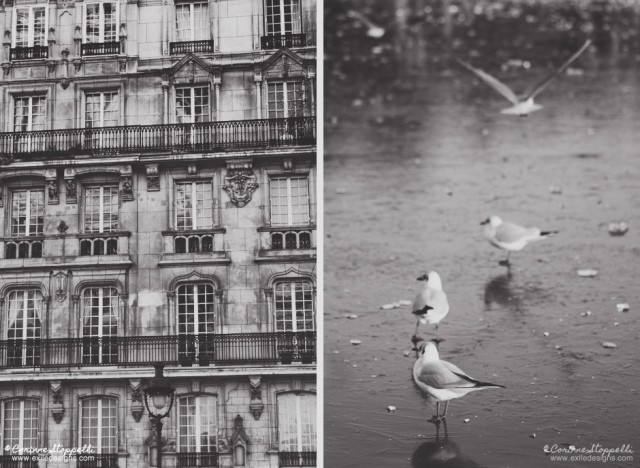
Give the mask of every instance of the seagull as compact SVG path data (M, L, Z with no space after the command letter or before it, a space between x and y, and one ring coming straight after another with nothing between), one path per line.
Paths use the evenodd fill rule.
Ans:
M462 397L471 392L487 388L505 388L504 386L475 380L453 364L440 359L436 344L431 342L421 344L420 349L421 353L415 363L413 370L414 381L421 390L436 400L436 414L428 420L435 423L445 419L449 401L450 400ZM445 402L445 407L442 416L439 410L440 402Z
M386 29L374 23L361 13L350 9L347 13L347 16L357 19L363 23L367 28L367 36L372 38L379 39L385 35Z
M559 231L542 231L536 227L524 227L514 223L504 222L497 216L492 216L479 224L485 225L484 234L488 241L494 246L507 251L507 256L506 260L500 262L501 265L509 266L509 256L511 252L521 250L530 242L544 239L552 235L558 234Z
M553 78L559 75L567 69L591 44L591 40L587 40L578 51L573 54L569 59L552 73L546 77L528 94L523 98L518 97L511 88L504 84L494 77L483 71L470 65L462 60L456 59L460 64L469 70L513 104L513 106L502 110L501 113L511 115L526 116L543 108L541 105L534 103L534 98L549 85Z
M412 307L412 313L418 317L418 319L412 340L415 344L418 340L416 335L420 323L427 324L435 324L436 332L438 329L438 323L449 313L449 304L445 293L442 288L442 282L439 274L434 271L430 272L417 278L418 281L426 281L425 287L415 298Z

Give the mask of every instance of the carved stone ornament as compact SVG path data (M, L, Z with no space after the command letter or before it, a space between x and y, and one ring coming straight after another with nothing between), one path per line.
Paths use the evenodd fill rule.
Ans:
M249 410L254 417L255 420L259 420L262 413L264 409L264 404L261 397L261 387L262 381L260 376L249 376L250 392L250 403Z
M62 386L60 381L51 381L50 386L52 393L52 398L53 402L51 410L54 421L58 424L62 421L65 411L62 392Z
M252 195L259 185L257 182L257 178L253 172L249 169L230 169L227 173L223 187L229 196L232 203L240 208L245 206L251 199Z
M121 197L123 201L130 201L134 199L133 190L133 180L131 175L125 175L121 177Z
M156 164L146 165L147 187L147 191L159 191L160 189L159 170L159 166Z
M131 405L130 409L133 417L136 422L140 422L142 416L144 411L143 401L142 388L140 384L140 380L130 380L131 394Z
M58 184L57 180L48 180L47 182L48 198L48 204L58 204L59 200L59 191Z
M77 199L77 184L74 178L70 179L66 179L65 181L66 189L66 202L71 204L76 203Z
M60 272L53 274L53 272L51 273L53 282L53 288L55 291L55 297L58 302L62 302L66 300L68 294L68 290L69 278L71 276L71 272L67 273L60 271Z

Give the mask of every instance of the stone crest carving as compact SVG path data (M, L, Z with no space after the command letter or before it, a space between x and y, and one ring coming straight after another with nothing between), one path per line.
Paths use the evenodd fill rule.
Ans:
M229 169L225 178L225 184L222 188L226 191L230 198L232 203L240 208L246 205L251 199L254 192L258 187L257 178L251 169L242 168L240 169Z

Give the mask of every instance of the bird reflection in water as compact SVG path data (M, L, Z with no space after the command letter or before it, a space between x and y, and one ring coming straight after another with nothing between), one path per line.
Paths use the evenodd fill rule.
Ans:
M515 310L520 310L521 304L521 300L510 286L512 279L512 274L509 272L502 274L494 277L485 284L484 299L485 305L487 309L493 304L497 304L500 306L509 308Z
M477 463L470 459L462 453L457 443L449 440L448 436L446 419L436 425L436 434L435 441L429 441L422 444L415 450L411 459L411 467L416 468L446 467L455 468L463 468L480 467ZM443 439L440 436L440 429L443 425L444 435Z

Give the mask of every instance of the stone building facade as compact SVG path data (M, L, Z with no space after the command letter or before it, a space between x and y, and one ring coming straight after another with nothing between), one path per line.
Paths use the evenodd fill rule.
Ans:
M0 62L0 435L3 449L0 466L23 467L133 468L157 466L160 444L162 467L269 467L316 466L316 201L315 42L316 6L314 0L134 0L118 1L6 0L0 7L0 24L4 25ZM159 442L144 404L144 390L159 362L176 393ZM14 457L30 448L70 448L91 445L91 457L64 460L59 451L34 462Z

